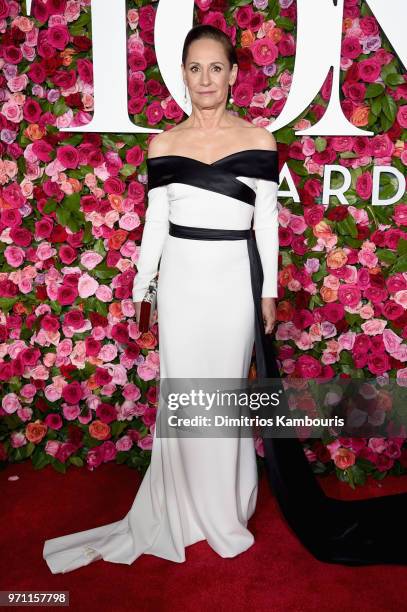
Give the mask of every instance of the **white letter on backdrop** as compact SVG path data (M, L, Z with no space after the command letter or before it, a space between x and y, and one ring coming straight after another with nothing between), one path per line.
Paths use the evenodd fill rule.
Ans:
M397 168L389 166L381 166L374 166L373 173L372 203L372 205L390 205L399 201L406 189L406 180L404 176ZM382 173L387 173L392 174L396 177L398 185L397 191L394 195L387 199L380 200L380 177Z
M348 190L351 185L351 176L350 171L346 168L342 166L338 165L325 165L324 168L323 194L322 201L323 204L329 204L329 199L331 195L337 196L341 204L348 205L349 203L343 194ZM342 174L344 178L344 182L340 187L336 188L331 188L331 173L336 171Z

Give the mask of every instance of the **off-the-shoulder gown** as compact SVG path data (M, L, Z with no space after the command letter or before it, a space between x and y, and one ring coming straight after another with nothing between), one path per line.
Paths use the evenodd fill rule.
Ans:
M277 297L278 261L278 151L259 149L247 149L224 157L210 164L189 157L168 155L148 159L148 205L133 290L133 301L142 300L150 282L159 270L157 301L159 334L160 378L247 378L254 344L260 370L264 372L270 356L262 325L261 297ZM248 521L255 509L258 483L255 447L253 437L193 438L158 437L155 429L150 463L129 512L124 518L113 523L47 540L42 554L53 574L68 572L98 559L118 563L130 564L143 553L154 555L176 562L185 562L185 547L203 539L222 557L234 557L252 546L255 537L248 527Z

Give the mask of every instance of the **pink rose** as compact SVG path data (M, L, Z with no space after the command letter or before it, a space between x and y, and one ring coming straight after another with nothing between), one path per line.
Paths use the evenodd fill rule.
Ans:
M361 80L371 83L375 82L380 77L381 69L381 65L377 60L368 58L360 61L358 65L359 73Z
M388 322L380 319L372 319L360 325L364 333L370 336L376 336L374 335L382 334Z
M255 40L250 47L254 60L258 65L262 66L266 66L274 63L278 56L278 47L274 44L270 38L266 37L264 38Z
M400 126L404 128L407 128L407 105L403 104L405 105L400 106L397 113L397 120Z
M65 145L57 148L57 160L61 163L64 168L77 168L79 163L79 154L77 148L71 145Z
M348 35L343 39L342 44L342 53L343 57L352 59L356 59L362 52L362 48L359 42L359 40L356 36Z
M2 400L2 404L1 404L4 411L8 414L12 414L21 408L21 404L19 400L17 395L14 393L9 393L4 396Z
M80 258L81 264L84 267L90 270L94 269L103 259L103 257L98 253L94 251L87 251L83 253L82 253Z
M70 404L75 404L79 402L79 400L83 398L83 389L78 381L74 381L65 385L62 390L62 395L66 402Z
M94 295L99 285L98 281L86 273L84 273L80 278L78 282L78 290L80 298L86 298Z
M361 299L361 292L358 286L348 284L344 284L339 287L338 294L338 298L341 303L345 306L350 306L348 307L354 308L358 305Z
M124 386L122 392L124 398L129 401L137 401L141 396L141 392L139 387L133 383L129 383Z
M373 156L380 158L386 157L390 157L394 151L394 144L389 137L388 134L380 134L371 138L370 144L371 148L371 152Z
M14 246L7 246L4 251L4 255L8 264L15 268L20 268L23 263L25 259L25 254L24 250L18 247Z
M313 357L309 355L301 355L296 362L296 370L300 378L314 378L318 377L321 373L322 367L319 361Z
M356 184L356 191L360 198L367 200L372 196L373 181L371 173L367 171L362 173L357 179Z
M56 457L58 453L59 448L61 444L59 441L55 440L49 440L46 442L45 449L45 453L53 457Z
M126 162L130 164L135 166L139 166L144 160L145 151L138 145L135 146L127 150L126 155Z
M116 443L116 447L118 451L122 451L126 452L126 451L130 450L133 445L133 440L127 435L123 435Z
M79 416L80 412L80 408L79 405L72 405L64 404L63 407L63 415L66 420L71 421L75 420Z

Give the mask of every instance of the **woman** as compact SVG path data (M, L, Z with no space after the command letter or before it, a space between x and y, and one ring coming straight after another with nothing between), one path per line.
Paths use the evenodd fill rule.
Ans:
M278 222L277 215L278 161L274 136L226 112L228 88L237 77L236 53L228 37L219 30L207 25L192 28L185 40L182 62L183 78L192 98L192 116L176 127L153 138L148 153L149 201L133 291L138 321L141 301L159 267L158 310L161 379L243 379L247 376L254 345L258 377L280 377L269 336L274 327L278 261ZM140 554L151 554L177 562L185 562L185 547L204 539L221 557L234 557L255 543L247 524L255 509L257 494L256 456L252 436L214 438L157 435L158 425L154 431L151 461L132 506L125 518L107 525L47 540L42 554L53 574L68 572L98 559L130 565ZM326 497L317 482L296 436L286 439L264 437L266 464L272 488L285 518L304 545L320 560L352 565L407 562L406 538L401 528L407 508L407 495L397 495L348 503ZM166 407L160 392L157 425Z
M182 62L183 77L192 100L192 114L184 123L153 138L148 151L149 200L133 291L137 321L142 298L160 266L157 296L161 378L247 379L254 343L260 368L271 360L267 342L275 321L275 298L277 293L278 243L277 193L278 169L275 139L269 132L228 113L225 107L231 86L237 77L237 53L224 32L210 26L196 26L185 39ZM257 466L253 437L159 437L155 427L151 461L129 513L119 522L45 541L43 556L53 573L67 572L101 558L107 561L130 564L143 552L178 562L185 561L185 547L203 539L222 557L233 557L251 547L255 538L246 526L255 509L257 494ZM163 407L160 393L159 413Z

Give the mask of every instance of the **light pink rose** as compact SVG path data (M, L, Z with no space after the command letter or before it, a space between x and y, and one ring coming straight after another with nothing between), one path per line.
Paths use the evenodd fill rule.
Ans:
M123 388L122 392L123 396L126 400L133 401L137 401L141 396L141 392L139 387L133 383L127 383Z
M148 381L146 380L151 380L155 379L156 375L156 369L151 367L145 363L138 365L137 372L138 376L143 380Z
M371 319L365 323L361 324L361 328L366 335L375 335L382 334L388 322L380 319Z
M340 335L338 339L338 343L341 350L346 350L351 351L354 345L354 344L356 337L356 333L351 331L350 331Z
M12 99L9 101L4 103L2 107L2 113L6 118L8 120L13 123L17 124L22 122L23 118L23 114L22 107L18 106Z
M58 401L61 397L62 393L61 394L61 389L58 388L53 384L46 386L43 392L45 396L50 402L54 402Z
M10 442L12 447L15 448L20 448L26 445L27 444L27 440L25 436L22 432L19 432L13 431L10 437Z
M145 450L151 450L153 443L153 436L150 434L148 434L142 438L137 442L137 446L142 449Z
M130 231L134 230L135 228L139 226L141 222L138 214L134 212L130 212L121 216L120 220L119 221L119 226L123 229Z
M20 407L21 409L21 404L19 400L17 395L14 393L8 393L3 397L2 402L2 407L7 414L12 414L18 410Z
M387 441L383 438L370 438L368 442L368 447L372 449L375 452L379 454L385 451L385 450L387 446Z
M303 234L306 229L307 229L307 225L302 215L298 215L292 214L290 216L289 228L290 227L294 233L299 235Z
M63 414L65 419L69 421L75 420L79 415L80 413L80 408L78 404L74 404L70 405L64 403L63 408Z
M20 395L26 399L31 399L36 395L37 391L35 385L31 384L25 384L20 390Z
M36 254L39 260L41 261L45 261L50 258L54 256L57 252L56 249L52 248L50 244L46 242L44 242L39 245L37 249Z
M45 453L55 458L57 454L61 445L60 441L54 440L49 440L46 442L45 449Z
M112 301L113 295L112 289L106 285L101 284L97 289L95 295L101 302L108 303Z
M369 250L362 248L358 253L358 259L360 263L364 266L368 268L372 268L376 267L378 262L378 258L376 254Z
M4 251L4 255L8 264L13 267L18 268L23 264L25 258L25 254L23 249L19 247L13 246L7 246Z
M393 357L403 363L407 361L407 346L406 344L402 344L397 348L396 348L392 354Z
M72 340L68 339L69 338L64 338L57 346L57 355L62 357L66 357L70 355L72 351L73 347L73 345Z
M94 251L88 251L81 254L80 262L81 260L81 265L90 270L94 269L103 259L103 257L98 253Z
M407 387L407 368L402 368L397 370L396 378L398 386Z
M407 309L407 290L400 290L395 293L393 297L394 301L398 304L402 306L403 308Z
M114 360L117 356L118 352L117 346L112 344L107 344L103 345L99 353L98 358L102 360L104 362L110 362Z
M97 280L86 273L84 273L80 278L78 284L78 293L81 298L86 298L94 295L96 291L99 286L99 284Z
M403 339L396 334L390 329L385 329L383 332L383 339L384 345L388 353L392 354L399 346Z
M123 435L116 443L116 449L119 451L126 451L130 450L133 445L133 442L129 435Z

